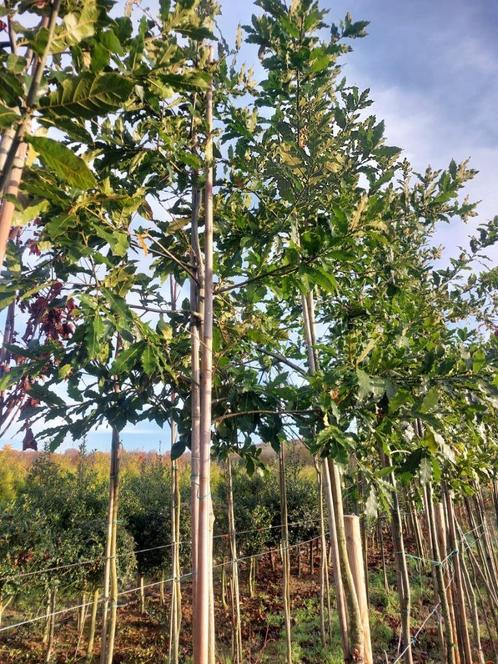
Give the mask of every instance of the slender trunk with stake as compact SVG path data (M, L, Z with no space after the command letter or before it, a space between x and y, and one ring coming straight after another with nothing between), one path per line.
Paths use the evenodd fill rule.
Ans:
M179 546L180 524L180 497L178 477L177 461L172 459L172 511L171 526L172 548L172 585L170 615L170 637L169 660L170 664L178 664L179 658L179 644L181 620L181 593L180 570L180 550ZM173 443L176 438L176 423L171 422L171 439Z
M432 542L432 535L430 525L427 491L423 488L422 494L427 525L429 557L432 557L434 549ZM440 646L440 651L443 655L446 646L445 637L442 621L438 619L437 623L438 635L438 639ZM438 595L438 583L435 565L431 563L431 572L433 583L434 593Z
M459 554L466 597L468 605L470 609L474 642L474 646L477 653L477 664L485 664L484 652L482 647L480 626L476 595L470 577L465 560L463 547L461 553Z
M349 642L349 653L346 661L363 661L365 657L365 647L363 625L355 585L349 562L345 534L341 479L337 464L329 458L329 466L336 526L336 532L340 564L346 592L346 598L348 610L349 628L348 632Z
M446 588L445 580L441 563L441 558L435 520L432 485L429 482L426 486L427 498L426 502L427 508L427 518L429 525L433 550L433 559L435 563L434 567L436 572L437 586L445 629L444 631L445 637L446 664L455 664L455 646L453 638L453 632Z
M230 545L231 562L232 614L233 629L232 642L232 657L234 664L242 664L242 642L241 621L240 602L239 579L238 558L236 537L233 492L232 463L229 455L227 461L228 502L228 518Z
M369 620L368 600L367 598L364 561L364 557L362 551L362 541L360 523L360 518L356 515L345 515L344 520L345 532L349 562L354 581L359 607L361 618L364 646L364 651L363 660L367 664L373 664L373 660Z
M50 16L48 20L45 47L42 55L35 63L25 106L16 129L13 134L6 132L7 137L2 146L5 156L2 155L2 166L0 176L0 192L3 198L0 204L0 269L2 269L12 225L15 209L23 174L27 152L27 145L24 139L29 130L47 60L49 56L56 29L57 20L62 0L55 0L51 7Z
M377 524L377 531L379 543L381 551L382 564L383 574L383 579L385 592L388 593L389 591L389 585L387 575L386 561L384 544L383 527L382 521L379 517Z
M116 550L119 489L120 440L118 430L113 426L112 432L109 490L108 515L106 542L106 555L104 577L104 604L102 624L101 651L100 664L112 664L117 616L118 586Z
M200 408L199 472L198 521L194 629L194 664L208 664L213 645L210 641L210 599L212 584L212 570L210 566L210 554L212 535L210 522L211 516L210 474L211 433L212 365L213 305L213 152L212 133L213 129L212 106L212 83L206 94L206 129L207 133L205 153L206 163L205 195L204 270L204 299L201 356ZM211 54L207 60L211 61Z
M89 635L87 647L86 652L86 656L87 662L91 662L93 658L93 653L95 637L96 630L97 616L100 592L98 588L94 590L93 597L91 618Z
M452 629L453 639L455 646L455 653L454 655L456 664L460 664L460 655L457 647L457 630L453 594L453 589L454 585L451 575L448 559L443 566L443 574L445 585L448 589L446 594L448 602L450 620ZM442 502L438 501L434 503L435 522L441 559L445 560L450 553L448 549L447 536L447 527L444 510Z
M325 530L324 510L323 499L323 478L319 461L315 458L315 467L317 474L319 486L319 503L320 525L321 558L320 567L320 620L322 644L325 649L328 640L331 641L332 635L331 615L330 594L328 570L327 544Z
M329 465L323 459L322 464L322 474L327 505L329 522L330 539L332 548L333 557L334 579L337 607L343 652L346 659L350 657L350 644L348 620L343 579L343 574L337 536L337 520L334 507L334 503ZM316 353L316 336L313 293L309 293L302 298L303 323L305 340L308 357L308 371L313 376L319 368L318 357ZM345 565L350 566L346 558Z
M444 493L448 526L449 546L452 556L454 598L455 604L455 613L457 629L457 635L461 659L464 664L472 664L472 657L471 648L467 625L467 619L465 601L463 575L461 566L460 551L457 544L457 540L454 509L452 496L446 487Z
M51 590L50 594L49 615L49 620L47 634L47 645L45 657L45 663L49 663L52 659L53 651L54 640L55 624L55 614L57 591L57 587L54 585Z
M285 471L285 451L283 442L281 440L279 454L279 473L280 495L281 525L281 544L282 554L283 576L284 614L286 638L286 660L287 664L292 664L291 616L290 579L290 563L289 548L288 525L287 498Z
M406 664L413 664L413 660L411 644L410 616L411 610L410 584L405 550L401 515L395 477L393 471L388 475L392 490L391 525L392 536L395 555L396 567L398 583L398 591L400 607L401 621L402 650L404 654L403 657ZM381 448L381 457L384 467L391 465L390 460Z

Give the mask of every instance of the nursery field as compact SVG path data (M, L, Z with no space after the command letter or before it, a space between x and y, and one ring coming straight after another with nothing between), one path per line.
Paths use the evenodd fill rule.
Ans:
M82 662L145 664L339 663L350 664L498 664L498 266L498 216L487 216L469 194L481 176L468 158L444 160L435 148L434 165L421 168L410 163L413 146L393 146L368 89L354 84L355 67L344 67L367 35L368 22L314 0L256 0L247 24L225 30L234 13L233 3L205 0L63 0L7 0L0 8L0 421L0 664ZM494 58L476 56L467 43L455 56L455 40L417 4L419 18L438 31L438 62L450 53L459 66L440 81L456 85L469 66L488 72ZM478 93L465 86L478 135L462 129L465 150L486 133L484 101L495 77L488 76ZM419 100L400 125L429 124ZM431 101L453 113L452 92L445 87ZM431 84L436 65L432 61L409 80ZM413 29L401 18L393 47ZM482 20L477 45L494 21ZM399 18L414 4L395 3ZM130 436L141 451L128 452ZM494 155L491 142L479 154Z
M99 659L101 603L92 619L95 595L99 588L104 562L106 497L105 472L108 459L102 454L39 455L29 459L9 450L0 453L3 472L1 479L3 505L1 558L3 629L0 633L0 662L45 662L49 642L47 626L54 631L50 645L52 662L81 662ZM214 506L218 515L214 538L214 591L218 662L232 662L236 608L239 612L243 661L254 663L285 661L285 643L279 493L278 462L271 450L266 449L268 473L251 479L242 467L234 467L233 484L238 561L234 569L225 532L229 530L226 473L222 466L213 467ZM166 534L171 532L172 510L167 498L172 492L171 459L151 454L130 453L123 457L120 534L118 621L114 661L129 664L161 661L170 649L173 557ZM340 635L334 591L323 593L324 574L320 532L320 505L311 457L300 443L286 445L286 479L289 531L292 655L295 662L342 662ZM398 656L400 623L393 544L387 518L380 514L363 520L370 624L375 662L393 661ZM422 507L407 500L404 518L412 604L418 633L413 648L414 662L442 662L437 630L442 617L432 585L432 565L423 542L429 538ZM178 661L191 662L192 590L188 541L180 544L181 612ZM463 558L473 589L483 597L487 590L473 562L480 556L475 531L462 538ZM496 618L483 612L481 643L486 662L496 657L494 638ZM484 523L496 542L498 516L492 495L486 495ZM180 505L189 504L189 467L185 463L179 473ZM58 592L52 607L56 615L52 626L46 618L50 592ZM180 511L182 540L190 532L189 513ZM333 576L329 539L326 533L327 575ZM239 579L238 606L233 591L234 570ZM464 513L458 513L459 525L470 527ZM28 524L21 527L17 520L21 510ZM27 620L26 624L11 630L5 627ZM349 508L350 492L345 491L345 503ZM14 555L17 565L7 566Z

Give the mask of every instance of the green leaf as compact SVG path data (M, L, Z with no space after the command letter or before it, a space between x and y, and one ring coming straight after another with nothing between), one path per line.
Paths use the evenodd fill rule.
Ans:
M141 357L141 361L143 368L145 372L148 376L152 375L156 368L156 364L154 348L148 344L144 350Z
M93 317L88 326L85 334L86 348L89 359L94 359L100 355L100 345L105 329L104 322L97 312L94 312Z
M426 413L430 412L434 409L438 402L438 393L435 388L431 388L426 394L423 399L419 409L421 413Z
M182 456L185 451L186 447L186 445L184 441L183 440L179 440L172 445L171 450L171 460L175 460Z
M134 368L137 363L141 358L143 354L145 342L141 341L132 345L128 348L120 352L119 354L113 363L111 369L111 373L118 374L128 371Z
M88 167L86 163L71 150L61 143L50 138L38 136L30 136L26 139L34 148L46 166L51 170L62 180L71 186L84 190L97 186L95 177Z
M0 103L0 128L8 128L12 126L19 119L19 115L13 110L4 105L5 104Z
M358 381L359 388L358 395L359 400L361 401L367 398L370 393L371 389L370 378L366 372L359 368L357 368L356 373Z
M91 119L117 109L129 98L133 88L133 81L117 73L103 73L83 72L79 77L65 79L59 89L42 98L40 102L41 111L50 118L60 117Z

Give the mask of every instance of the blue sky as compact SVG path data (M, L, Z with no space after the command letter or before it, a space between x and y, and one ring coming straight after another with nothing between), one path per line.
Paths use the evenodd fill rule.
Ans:
M471 157L471 165L480 171L476 180L467 187L471 200L480 200L479 217L471 222L474 226L498 213L498 185L496 181L498 166L498 41L495 36L498 25L498 2L494 0L326 0L321 6L330 10L329 17L336 22L349 10L355 20L364 19L370 21L367 38L354 42L354 51L344 59L344 72L350 82L362 88L369 87L374 101L373 112L386 123L386 133L389 142L403 148L407 157L418 170L429 164L435 168L445 167L452 157L458 161ZM122 437L126 449L158 450L161 439L163 450L168 448L169 431L161 432L157 427L143 423L136 428L125 428ZM227 40L233 42L237 24L249 24L254 4L247 0L222 0L223 15L218 22ZM450 224L439 233L438 241L454 252L473 229ZM108 449L111 433L104 427L88 436L88 448ZM256 49L244 47L242 54L247 64L255 66L258 74ZM21 436L13 439L4 438L0 443L10 442L19 449ZM158 3L150 0L147 4L153 13ZM498 255L495 250L491 255L496 259Z

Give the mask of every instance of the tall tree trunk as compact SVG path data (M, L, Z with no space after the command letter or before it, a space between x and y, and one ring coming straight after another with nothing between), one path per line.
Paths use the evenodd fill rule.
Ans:
M433 546L432 557L435 562L434 566L437 580L437 586L445 628L445 660L446 664L455 664L455 646L453 638L453 632L448 601L447 591L441 563L441 559L434 512L433 494L431 482L426 484L427 498L427 517L431 534L432 548Z
M395 476L392 471L389 475L389 481L391 485L392 504L391 509L391 527L398 582L398 590L401 618L401 629L403 658L406 664L413 664L412 645L410 622L411 605L410 586L405 550L401 516L398 496ZM383 465L387 467L391 464L389 458L381 448L380 452Z
M441 558L444 562L442 571L447 592L450 619L452 628L453 640L455 647L455 653L454 655L456 664L460 663L460 656L459 649L456 647L458 643L457 636L457 627L455 613L452 578L448 564L449 560L447 557L449 553L447 539L447 526L443 503L439 501L434 503L434 508L439 549Z
M429 557L432 558L434 554L434 549L430 524L428 498L428 493L424 487L422 487L422 494L424 506L424 511L427 528L428 540ZM445 635L441 619L437 621L438 637L441 655L443 655L446 647ZM439 598L438 581L436 571L434 564L431 561L431 572L433 583L434 595Z
M170 627L169 660L170 664L179 664L179 652L182 612L180 556L180 532L181 502L177 460L172 458L171 463L171 530L172 552L172 586L170 616ZM171 309L176 312L178 293L177 283L174 278L170 276L170 289ZM171 418L170 423L170 437L171 449L175 445L177 438L177 423Z
M211 432L213 307L213 149L212 82L206 92L206 120L207 134L205 150L206 166L205 191L204 274L204 298L201 355L200 414L200 440L198 516L195 604L194 625L195 636L194 641L194 664L208 664L210 657L210 651L213 646L210 642L210 620L212 577L212 570L210 566L212 539L212 533L210 524L211 512L210 478ZM211 47L209 47L209 62L211 62Z
M290 571L290 561L289 548L288 525L287 498L285 471L285 450L283 441L281 440L279 454L280 505L281 517L281 541L283 572L283 582L284 612L286 639L286 660L287 664L292 664L292 646L291 623Z
M461 566L460 553L457 542L455 519L453 503L452 497L447 487L444 488L444 494L448 527L449 546L453 571L453 581L455 608L455 612L457 631L457 637L461 659L464 664L472 664L472 657L470 641L467 626L467 619L465 603L463 575Z
M57 21L62 0L55 0L50 7L50 17L43 17L40 26L47 26L45 46L42 55L34 60L30 85L20 119L15 131L7 130L2 140L2 150L0 176L0 193L2 197L0 204L0 271L3 266L8 241L11 231L13 219L26 160L27 152L26 134L30 131L31 119L36 103L47 60L49 56L57 26Z
M350 567L346 556L341 557L338 542L338 533L336 511L335 511L330 468L326 460L322 460L322 474L327 505L331 546L333 555L334 581L337 607L343 652L345 660L349 660L351 642L350 638L343 577L343 566ZM316 336L313 293L309 293L302 297L302 305L304 334L308 357L308 368L310 375L314 375L319 368L318 357L316 351Z
M348 515L344 517L345 525L345 531L349 561L354 581L360 611L364 643L364 660L365 664L373 664L373 660L369 620L368 600L367 600L364 558L362 551L362 542L360 522L360 517L353 515Z
M365 657L365 647L362 620L355 585L348 558L344 526L344 520L341 479L337 464L329 458L329 468L334 508L339 557L342 576L346 592L346 598L348 613L349 631L348 629L349 653L345 658L346 662L355 661L363 661Z
M480 625L476 596L470 577L465 560L463 548L459 554L461 567L466 597L467 597L467 602L470 608L473 631L474 645L477 655L478 664L485 664L484 652L482 647Z
M232 464L230 454L227 459L228 505L228 519L231 557L232 619L233 626L232 630L232 657L234 664L242 664L242 642L241 621L240 602L239 579L238 557L236 537L234 508L233 493Z
M193 616L196 616L197 557L198 545L199 515L199 472L200 450L200 343L202 332L202 313L204 297L203 278L203 261L198 232L198 220L200 209L200 192L194 175L192 194L192 215L191 219L192 231L192 261L195 266L195 274L198 280L190 279L190 296L191 318L190 332L191 338L191 448L191 562L193 572L192 581L192 606ZM196 629L192 632L194 649L195 649Z
M320 535L321 554L320 567L320 624L322 644L325 649L327 643L331 638L331 616L330 595L328 571L327 548L327 543L325 529L323 497L323 477L319 460L315 457L314 462L318 479L319 495Z
M100 664L112 664L117 615L118 587L116 551L118 506L119 495L120 438L118 430L113 426L112 433L109 487L108 518L106 540L106 554L104 578L104 603L102 625L101 650Z

